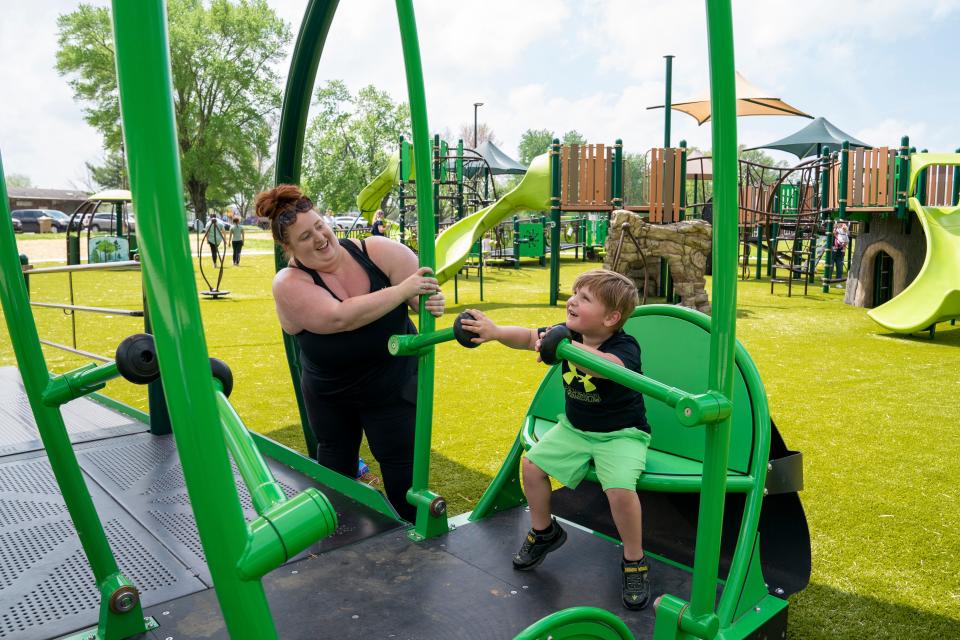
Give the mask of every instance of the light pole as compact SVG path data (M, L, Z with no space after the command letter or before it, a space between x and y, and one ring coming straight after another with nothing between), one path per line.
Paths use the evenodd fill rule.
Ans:
M473 146L475 150L477 146L478 131L477 116L477 111L480 106L483 106L484 103L480 102L476 102L472 105L474 106L474 133Z

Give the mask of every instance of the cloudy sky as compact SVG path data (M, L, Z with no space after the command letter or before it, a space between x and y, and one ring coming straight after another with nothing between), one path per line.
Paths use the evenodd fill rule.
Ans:
M704 7L701 0L487 0L481 3L415 0L426 82L429 124L434 131L453 130L473 121L473 102L483 102L478 118L490 126L506 152L515 156L520 135L528 128L548 128L559 134L574 128L596 143L622 138L628 151L644 151L663 142L663 110L648 111L646 107L664 103L664 54L674 54L674 102L703 94L708 82ZM870 144L895 146L906 133L918 147L944 151L960 148L960 67L955 51L960 25L960 0L873 0L866 2L842 0L733 0L737 68L749 81L810 114L827 117L840 128ZM55 70L56 16L76 9L78 2L66 0L6 3L0 29L0 87L0 149L6 174L26 174L39 187L68 188L84 184L84 162L102 159L100 136L83 122L82 109ZM386 90L397 100L407 99L394 4L388 0L344 0L337 12L320 66L318 81L341 78L354 90L370 83ZM797 130L808 121L795 117L763 117L738 119L739 140L749 146L768 142ZM699 127L691 117L674 112L673 142L685 137L691 145L709 147L709 124ZM269 0L270 4L297 32L307 0Z

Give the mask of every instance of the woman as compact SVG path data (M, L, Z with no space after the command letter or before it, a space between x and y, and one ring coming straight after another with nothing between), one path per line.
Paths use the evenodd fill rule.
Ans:
M240 260L240 255L245 239L245 233L239 217L235 216L233 219L233 225L230 230L232 242L233 254L233 265L238 267Z
M428 295L425 308L436 317L443 315L445 300L429 268L418 268L417 258L408 247L382 237L337 240L332 229L314 209L312 203L295 185L280 185L255 197L257 215L270 219L274 241L282 246L291 262L274 276L273 292L281 327L298 340L301 354L301 386L310 424L318 439L317 462L352 479L356 475L359 446L364 432L374 456L380 463L388 499L400 515L411 522L417 511L405 501L412 477L416 389L416 357L391 357L386 349L390 335L416 333L406 308L418 309L419 295Z

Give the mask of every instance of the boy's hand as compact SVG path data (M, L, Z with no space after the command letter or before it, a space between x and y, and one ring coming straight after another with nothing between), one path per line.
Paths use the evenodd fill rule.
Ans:
M466 309L467 313L473 318L462 318L461 323L463 328L477 334L478 337L472 338L471 343L480 344L497 339L497 325L480 311L475 309Z
M534 350L538 353L537 358L537 362L542 362L542 358L539 354L541 347L542 341L547 332L540 332L536 341L534 345Z

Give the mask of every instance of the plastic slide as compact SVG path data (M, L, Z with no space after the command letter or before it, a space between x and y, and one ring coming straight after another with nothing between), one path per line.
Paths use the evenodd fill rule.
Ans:
M543 154L533 159L524 177L517 186L491 205L457 222L438 236L436 242L436 277L442 283L453 277L464 263L474 243L487 231L506 217L518 211L527 210L541 211L550 207L550 171L549 154Z
M399 151L390 156L386 169L376 176L358 195L356 200L358 208L369 224L372 220L372 216L379 209L383 199L399 182Z
M898 333L911 333L923 330L938 322L960 317L960 207L923 207L916 198L909 198L909 208L916 213L922 225L926 238L926 256L920 271L915 280L897 296L886 303L869 311L868 315L881 326Z

